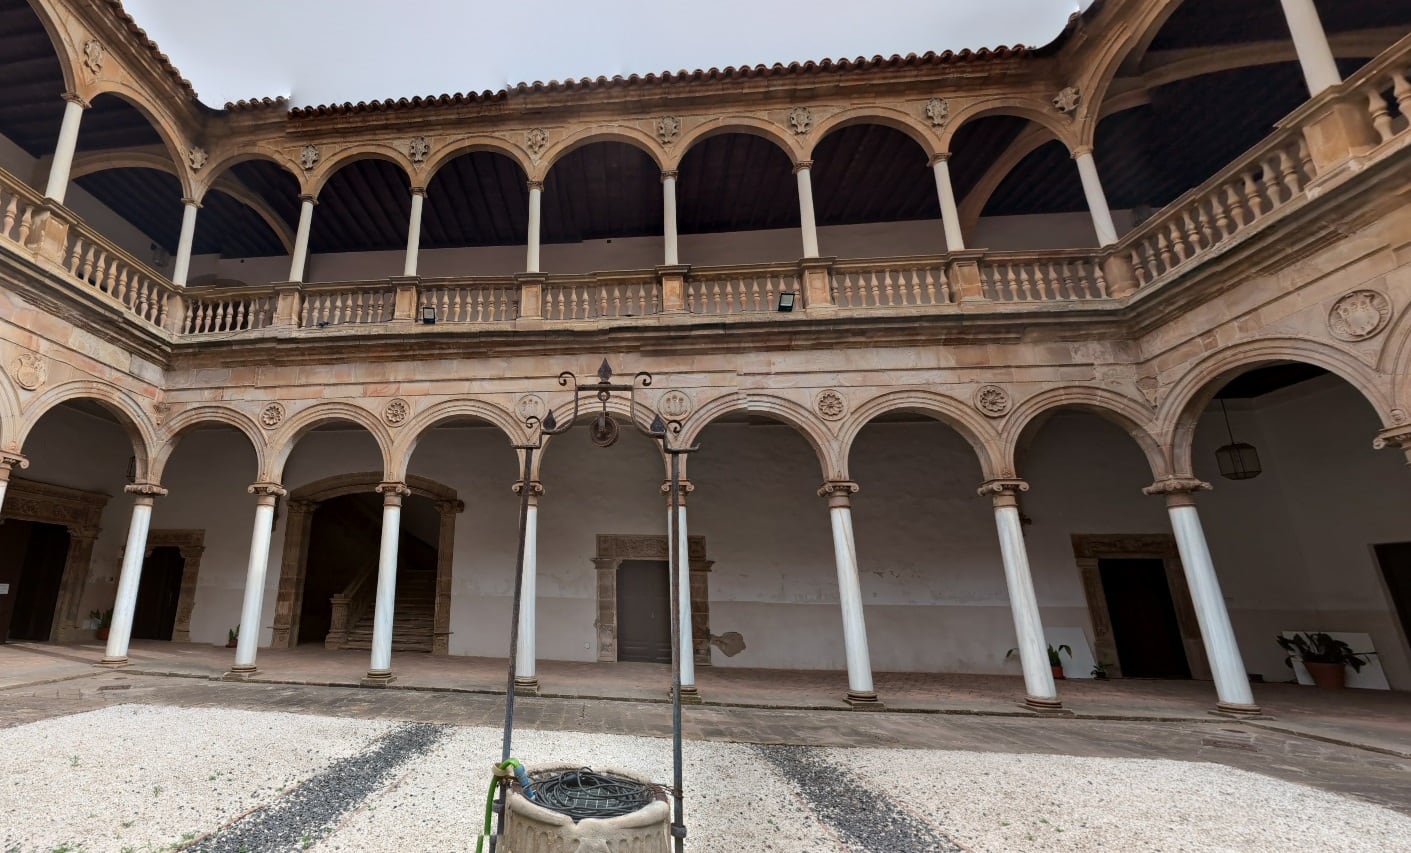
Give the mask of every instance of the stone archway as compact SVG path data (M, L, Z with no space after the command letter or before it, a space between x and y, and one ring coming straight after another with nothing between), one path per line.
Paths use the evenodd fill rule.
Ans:
M647 560L670 561L669 537L664 535L625 535L599 534L596 538L596 554L593 560L597 575L597 618L595 622L598 640L597 661L616 662L618 657L617 573L624 560ZM708 579L713 561L706 559L705 537L688 535L691 613L691 631L694 662L699 666L711 666L710 647Z
M147 547L148 556L157 547L175 547L184 561L176 615L171 638L171 642L190 642L190 626L204 545L204 529L154 529L148 532Z
M288 496L288 513L273 627L272 648L290 648L296 645L307 565L309 541L314 512L322 502L347 495L372 492L384 479L378 471L329 477L293 490ZM423 477L408 476L405 481L412 494L428 498L435 502L440 518L437 558L432 654L447 655L449 642L455 516L465 509L453 489Z
M109 495L36 482L15 477L10 480L1 518L64 526L68 530L70 539L49 637L50 641L65 642L86 638L84 629L79 626L79 606L91 565L94 545L99 534L101 516Z

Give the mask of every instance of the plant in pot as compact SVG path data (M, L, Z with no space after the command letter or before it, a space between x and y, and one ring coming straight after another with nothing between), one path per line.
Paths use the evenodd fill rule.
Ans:
M109 635L113 610L110 608L104 611L94 610L90 611L89 617L95 624L95 636L98 641L106 641Z
M1094 663L1090 674L1094 679L1101 680L1107 680L1109 677L1109 668L1113 664L1105 662L1099 661Z
M228 634L228 641L226 645L227 648L234 648L238 645L239 631L239 624L233 628L229 629Z
M1056 648L1051 645L1047 645L1047 653L1054 679L1065 679L1060 652L1067 653L1071 659L1072 651L1068 645L1064 644ZM1018 648L1011 648L1006 654L1006 660L1012 657L1018 653Z
M1356 673L1369 661L1365 653L1355 653L1347 643L1332 637L1327 632L1295 632L1292 637L1277 636L1276 641L1287 654L1285 664L1291 668L1295 655L1302 662L1317 686L1329 689L1340 689L1345 687L1346 667L1351 666Z

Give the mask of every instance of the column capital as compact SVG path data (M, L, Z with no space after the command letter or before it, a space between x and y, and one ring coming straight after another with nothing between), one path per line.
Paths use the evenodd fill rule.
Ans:
M951 154L947 151L943 152L939 152L931 156L928 161L928 165L933 167L939 163L946 163L950 158Z
M6 451L0 451L0 481L8 480L13 468L17 467L23 469L29 467L29 460L24 456L20 454Z
M411 186L410 191L411 195L425 197L427 194L427 188L423 186Z
M150 497L159 497L168 495L168 490L156 483L142 482L126 485L123 490L129 494Z
M528 485L531 498L542 496L544 493L544 488L542 482L535 480L531 480ZM516 495L521 495L525 484L522 480L517 480L511 485L512 492Z
M995 506L1017 506L1017 498L1019 494L1029 490L1029 485L1026 481L1019 479L995 479L986 481L977 489L977 493L983 497L987 496L992 497Z
M661 179L664 183L669 180L674 181L679 178L679 174L678 170L673 169L669 170L661 170Z
M1374 449L1381 450L1390 447L1397 447L1411 451L1411 424L1403 424L1380 430L1373 439L1372 445ZM1 460L4 454L0 454Z
M1080 145L1071 149L1071 156L1074 160L1084 156L1091 156L1094 152L1092 145Z
M679 486L678 497L680 506L685 506L686 502L687 496L694 491L694 484L687 479L682 478L679 482ZM671 480L664 480L660 488L660 493L670 501Z
M182 204L186 206L195 208L199 210L203 205L196 199L188 197L183 197L181 200Z
M828 499L830 508L849 508L851 496L859 491L860 487L856 482L840 480L828 480L817 491L818 496Z
M74 92L65 92L60 96L65 102L75 104L85 110L91 107L91 102Z
M308 203L315 206L318 204L318 200L317 195L300 193L299 197L300 203Z
M802 171L810 170L814 164L814 161L810 160L800 160L795 163L793 167L793 173L797 174Z
M248 493L256 495L261 498L268 498L275 499L286 495L287 491L278 483L266 482L258 482L247 487Z
M540 180L529 180L527 183L527 187L529 191L542 191L544 188L544 181Z
M1212 489L1211 484L1193 477L1170 476L1157 480L1153 484L1142 489L1143 494L1150 496L1165 496L1168 507L1194 505L1194 492Z
M411 492L404 482L390 481L381 483L374 488L377 493L383 495L385 505L400 505L402 498L410 496Z

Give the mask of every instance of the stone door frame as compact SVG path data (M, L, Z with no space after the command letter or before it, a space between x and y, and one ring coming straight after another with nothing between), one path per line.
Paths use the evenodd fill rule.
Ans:
M617 574L622 562L632 560L670 561L669 536L663 535L614 534L597 534L596 539L596 554L593 561L597 576L597 617L594 624L598 638L597 660L601 662L614 662L618 661ZM711 666L708 577L713 562L706 558L705 536L688 535L687 539L690 583L692 652L696 666Z
M273 627L272 648L291 648L297 641L307 564L309 540L314 512L323 501L352 494L371 493L385 480L381 472L365 472L325 478L292 490L288 496L288 509ZM438 542L432 654L448 654L455 525L456 516L465 509L455 490L427 478L409 475L404 482L412 494L428 498L435 502L440 516Z
M1098 661L1110 661L1109 673L1121 678L1122 672L1113 634L1110 613L1099 569L1099 559L1158 559L1162 561L1192 679L1208 680L1212 677L1186 579L1174 537L1168 534L1108 535L1085 535L1073 534L1072 541L1092 624L1095 653Z
M101 530L101 515L111 496L15 477L11 477L0 518L65 526L70 537L49 637L50 643L83 639L84 630L80 624L78 611L91 568L94 545Z
M151 529L148 534L145 556L149 556L156 547L176 547L184 561L176 615L171 638L171 642L190 642L190 626L202 556L204 549L204 529Z

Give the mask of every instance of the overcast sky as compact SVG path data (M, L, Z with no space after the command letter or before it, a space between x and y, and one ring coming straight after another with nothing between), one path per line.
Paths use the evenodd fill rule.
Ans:
M1091 0L575 0L268 0L125 0L124 6L192 83L204 103L217 107L234 100L285 94L295 106L499 89L518 82L781 62L1025 44L1038 47L1054 38L1070 15Z

